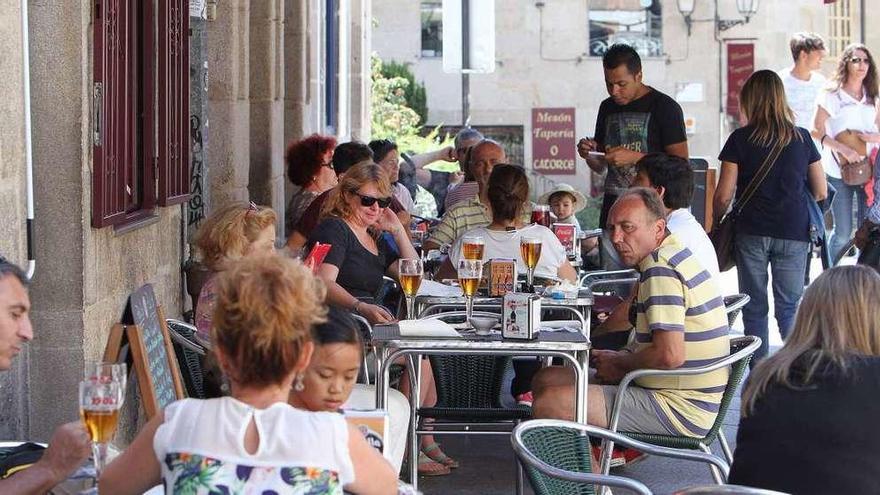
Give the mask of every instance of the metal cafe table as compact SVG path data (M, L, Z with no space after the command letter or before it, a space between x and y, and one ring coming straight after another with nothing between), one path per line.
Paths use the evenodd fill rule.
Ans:
M416 411L418 407L419 368L416 364L422 355L463 355L480 356L491 355L556 357L571 364L575 372L576 383L575 392L575 420L586 424L587 385L589 341L587 336L579 332L567 331L541 331L536 340L523 340L503 339L498 332L488 336L466 335L459 337L417 337L401 336L397 323L373 327L372 343L375 347L377 356L376 393L376 408L385 409L388 399L390 365L399 358L412 358L409 363L414 366L416 382L410 393L410 403L409 446L411 454L410 469L410 482L417 487L417 462L412 462L418 449L416 431Z

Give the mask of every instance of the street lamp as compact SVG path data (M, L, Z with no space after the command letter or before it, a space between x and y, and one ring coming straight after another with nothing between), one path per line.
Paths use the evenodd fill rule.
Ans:
M737 9L739 13L744 18L735 20L721 19L718 14L718 0L715 0L715 15L714 20L717 31L724 31L738 25L746 24L758 11L760 0L736 0ZM677 6L685 21L687 28L688 36L691 36L691 29L692 25L695 20L691 18L695 8L696 0L677 0ZM702 20L699 21L710 21L710 19Z

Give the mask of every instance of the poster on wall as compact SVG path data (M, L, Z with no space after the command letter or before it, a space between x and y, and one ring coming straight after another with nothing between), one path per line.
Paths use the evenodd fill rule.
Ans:
M740 115L739 94L744 84L749 77L755 70L754 57L754 45L750 43L729 43L727 46L727 94L726 113L737 121L741 119Z
M536 172L548 175L571 175L576 173L575 108L533 108L531 126L532 154L532 168Z

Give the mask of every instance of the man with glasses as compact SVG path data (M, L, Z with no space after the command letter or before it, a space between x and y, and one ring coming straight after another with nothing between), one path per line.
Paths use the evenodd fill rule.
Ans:
M484 136L477 130L468 127L463 129L456 135L454 143L455 147L455 155L459 162L461 172L464 174L463 181L457 185L449 188L444 200L445 211L448 211L458 204L472 199L479 192L479 186L470 168L470 163L473 163L469 152L480 142L484 140Z
M47 448L43 453L39 461L7 478L0 481L0 493L9 494L44 494L63 481L87 459L91 451L91 441L82 421L75 421L63 425L55 430ZM22 347L33 338L33 331L29 317L30 303L27 287L28 281L23 271L0 256L0 371L8 370L12 365L13 359L22 351Z

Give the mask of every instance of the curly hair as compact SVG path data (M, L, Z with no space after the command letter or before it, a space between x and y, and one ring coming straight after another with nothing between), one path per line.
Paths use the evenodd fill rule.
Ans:
M271 208L258 206L246 203L233 203L215 211L201 225L195 236L195 244L201 253L204 262L211 270L220 271L226 262L242 257L251 243L255 241L262 231L276 222L276 214Z
M216 308L213 315L212 339L226 360L227 374L240 385L261 387L283 383L300 360L305 346L312 338L313 326L325 322L327 310L324 301L326 290L324 284L299 262L276 254L244 258L219 275Z
M305 138L291 143L286 152L285 158L287 166L287 176L292 183L301 187L306 186L320 170L323 165L323 158L326 153L334 149L337 143L335 137L313 134Z
M846 82L849 75L848 68L848 61L852 58L855 51L860 50L866 54L869 64L868 71L863 82L865 90L865 95L869 104L874 104L878 95L878 82L877 69L871 53L864 44L854 43L847 46L842 53L834 77L834 89L841 89Z
M393 193L387 175L381 167L374 163L360 163L350 168L340 180L339 184L333 189L324 204L320 216L321 220L330 216L334 216L344 219L349 218L354 214L346 198L346 193L350 194L355 193L366 184L374 184L378 190L381 196L391 198Z

